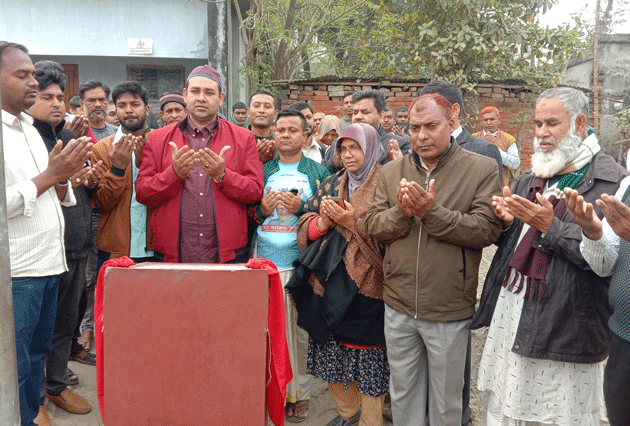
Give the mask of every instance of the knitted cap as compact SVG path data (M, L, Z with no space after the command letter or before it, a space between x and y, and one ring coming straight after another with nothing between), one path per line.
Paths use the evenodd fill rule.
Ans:
M193 69L193 70L188 77L186 81L187 82L194 77L200 76L208 78L213 80L217 82L219 86L219 89L222 93L222 87L220 73L212 67L208 65L202 65L204 66L199 66Z
M164 106L168 103L171 102L175 102L180 103L185 109L187 105L181 93L173 92L167 92L163 94L162 95L159 100L160 110L163 110Z

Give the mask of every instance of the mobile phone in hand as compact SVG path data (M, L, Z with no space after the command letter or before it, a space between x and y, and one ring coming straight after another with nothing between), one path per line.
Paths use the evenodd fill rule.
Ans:
M334 202L340 207L343 209L346 209L344 199L341 197L325 197L328 199Z

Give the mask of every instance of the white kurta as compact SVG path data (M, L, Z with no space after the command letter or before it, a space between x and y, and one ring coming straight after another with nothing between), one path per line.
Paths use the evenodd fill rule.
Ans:
M523 357L511 351L515 338L521 316L525 292L524 288L519 294L510 293L504 286L500 291L479 367L478 388L482 391L489 390L493 392L488 409L487 426L523 426L537 422L547 425L570 426L595 426L599 424L599 419L606 419L603 396L603 374L605 361L592 364L581 364ZM528 224L524 225L519 239L519 243L529 228ZM543 194L547 199L553 194L552 189L546 188Z

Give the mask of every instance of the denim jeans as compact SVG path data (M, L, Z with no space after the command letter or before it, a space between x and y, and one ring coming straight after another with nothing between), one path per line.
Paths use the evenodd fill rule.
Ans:
M12 279L17 362L21 422L22 426L34 426L33 421L38 414L40 402L40 392L45 359L51 348L57 306L58 276L47 276L49 277L26 278L18 278Z

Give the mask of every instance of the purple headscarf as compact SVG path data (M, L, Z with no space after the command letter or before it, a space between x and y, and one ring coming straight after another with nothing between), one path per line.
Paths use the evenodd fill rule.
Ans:
M370 125L363 123L354 123L345 129L345 130L336 142L335 148L340 155L342 141L346 138L354 140L359 144L364 154L364 161L359 171L355 173L348 171L348 187L349 197L351 197L356 189L367 179L380 158L384 151L378 132Z

